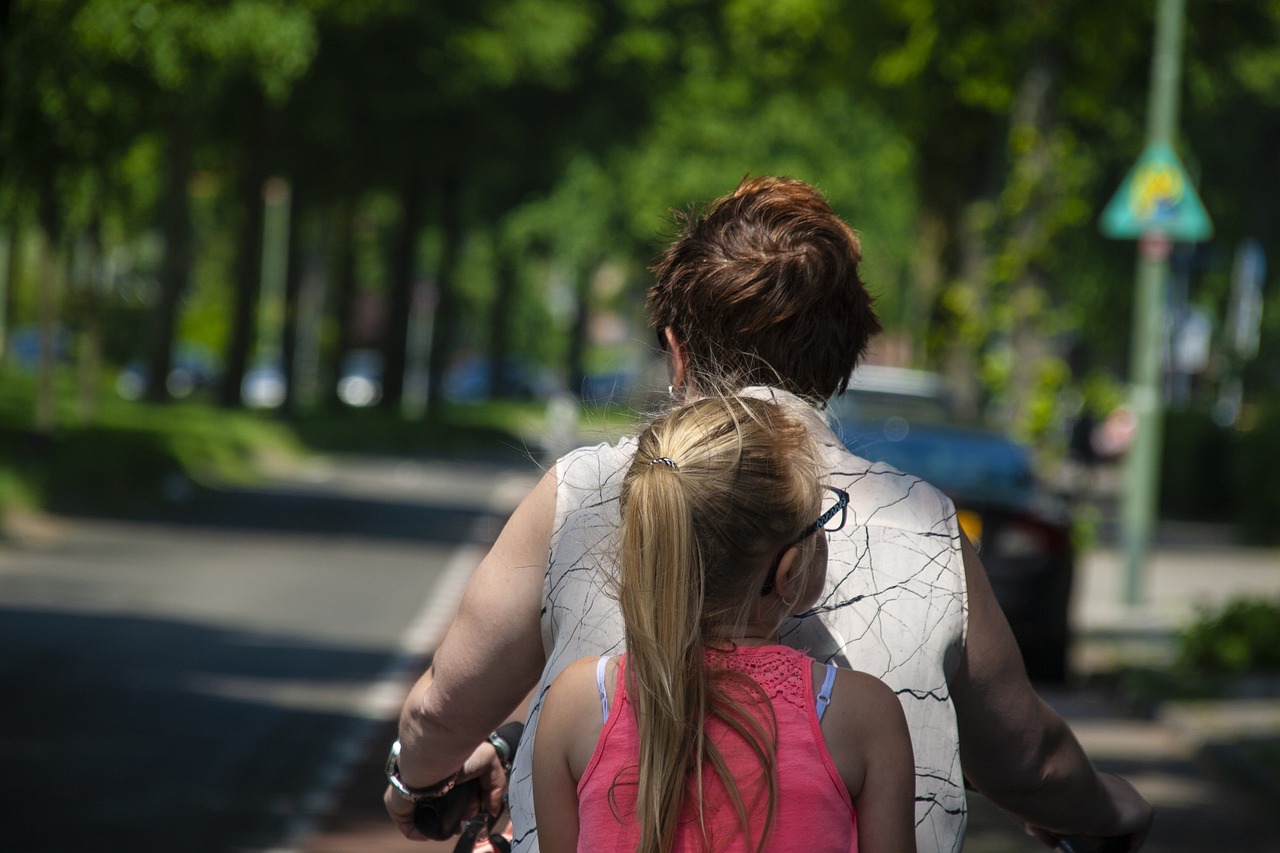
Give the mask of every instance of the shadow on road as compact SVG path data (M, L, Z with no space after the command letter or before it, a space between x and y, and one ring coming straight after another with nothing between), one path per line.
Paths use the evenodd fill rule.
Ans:
M168 620L5 608L0 613L0 681L5 699L0 704L0 800L3 804L3 849L17 851L226 851L269 847L287 834L290 825L315 806L305 798L334 759L331 750L353 728L367 724L357 699L386 667L387 654L310 644Z

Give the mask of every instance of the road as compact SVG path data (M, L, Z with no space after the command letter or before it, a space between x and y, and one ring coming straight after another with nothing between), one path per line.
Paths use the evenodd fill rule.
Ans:
M0 552L0 847L18 853L53 851L251 851L289 848L326 811L353 758L365 753L376 722L387 719L449 618L471 568L538 472L486 466L365 459L323 466L257 489L198 497L151 520L45 519Z
M465 580L503 520L538 475L532 462L522 468L366 459L332 464L252 490L198 498L150 520L52 519L33 526L17 545L0 546L0 852L300 851L323 853L447 849L405 842L391 828L380 807L380 766L395 709L451 614ZM1104 694L1062 690L1046 696L1066 716L1100 767L1125 773L1156 804L1159 817L1148 850L1170 853L1210 850L1264 853L1280 850L1280 825L1242 790L1210 775L1201 759L1202 733L1176 719L1136 720ZM1132 612L1115 606L1119 562L1107 551L1085 562L1079 592L1085 670L1112 664L1125 643L1145 643L1211 595L1275 590L1280 582L1276 552L1182 546L1162 549L1152 563L1149 605ZM965 853L1030 853L1041 848L975 794Z

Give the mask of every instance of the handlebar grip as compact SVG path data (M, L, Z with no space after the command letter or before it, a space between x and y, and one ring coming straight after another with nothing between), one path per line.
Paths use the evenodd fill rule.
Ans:
M1127 853L1130 849L1133 838L1130 834L1120 836L1071 836L1061 839L1057 849L1063 853Z
M499 727L493 734L505 741L509 747L510 754L513 758L518 747L525 727L523 722L518 721L510 721Z
M422 800L415 804L413 815L414 824L418 831L429 839L443 841L458 835L466 818L469 807L480 799L480 779L472 779L458 784L445 796L433 799Z
M481 791L480 780L476 778L458 784L444 797L419 801L415 806L413 816L414 825L420 833L431 840L446 840L460 834L473 804L478 806ZM514 757L525 727L520 721L511 721L498 728L494 734L508 745L508 758Z

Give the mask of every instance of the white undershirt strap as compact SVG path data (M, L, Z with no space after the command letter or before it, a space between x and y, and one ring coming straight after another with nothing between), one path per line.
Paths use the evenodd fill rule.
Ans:
M817 717L820 723L830 702L831 696L831 692L835 679L837 667L833 661L826 664L826 674L817 698L816 705L816 711Z
M602 713L602 722L607 722L609 715L609 706L605 683L606 666L610 656L601 656L598 660L596 671L596 680L599 694Z

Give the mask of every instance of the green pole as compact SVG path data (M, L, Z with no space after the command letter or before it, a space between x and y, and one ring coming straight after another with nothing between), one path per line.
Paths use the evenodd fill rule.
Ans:
M1159 469L1162 417L1162 358L1165 332L1164 287L1168 277L1171 242L1161 235L1149 235L1141 239L1136 282L1133 338L1131 407L1137 418L1137 434L1126 461L1122 515L1126 563L1124 604L1136 605L1142 597L1142 581L1154 525ZM1180 60L1185 0L1158 0L1147 128L1147 142L1172 144L1177 122L1181 68Z

